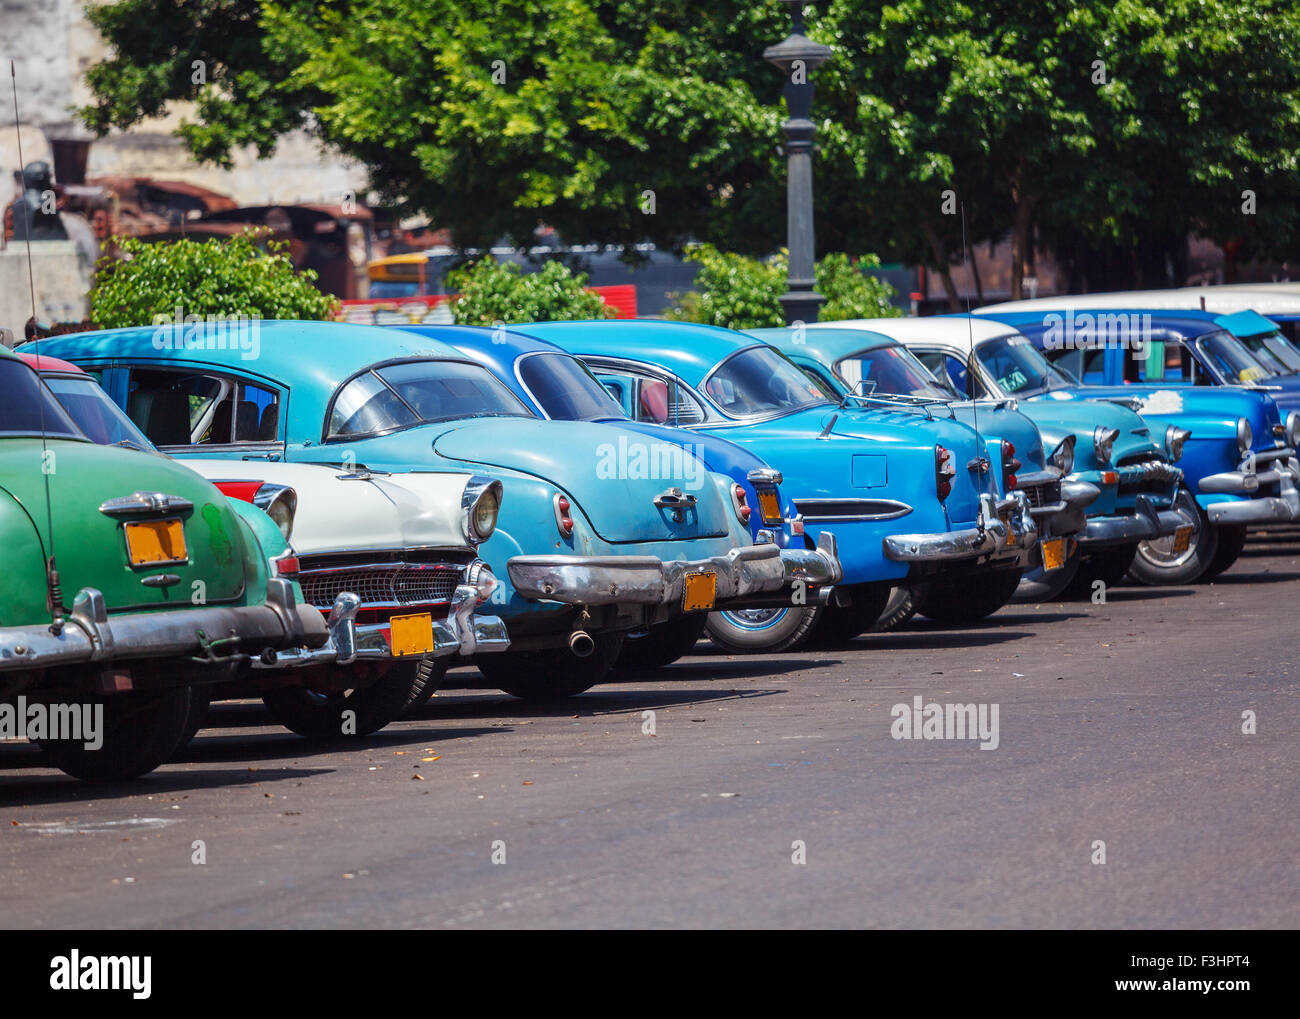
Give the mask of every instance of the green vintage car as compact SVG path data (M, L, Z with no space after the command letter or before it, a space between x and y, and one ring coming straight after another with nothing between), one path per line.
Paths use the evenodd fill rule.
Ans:
M5 581L0 586L0 738L30 738L41 744L54 764L71 776L90 781L114 781L142 775L165 761L182 742L190 716L193 688L239 676L263 676L268 687L284 682L287 667L349 659L357 601L352 594L341 594L328 623L313 606L302 604L296 583L276 574L275 557L288 552L282 534L267 515L249 504L229 501L211 484L168 458L92 444L74 424L31 367L0 346L0 539Z

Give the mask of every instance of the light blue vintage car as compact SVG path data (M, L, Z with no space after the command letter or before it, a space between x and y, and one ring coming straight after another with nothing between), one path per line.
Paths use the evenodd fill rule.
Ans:
M816 630L832 639L847 639L871 627L887 605L892 587L923 584L918 609L936 620L955 623L981 619L1008 602L1035 550L1038 533L1025 492L1000 493L998 479L1006 469L1001 448L990 449L968 425L902 410L868 407L825 391L774 348L745 334L708 326L637 320L518 325L513 330L548 341L583 359L631 417L724 437L749 448L781 472L796 526L809 540L829 527L836 533L844 579L831 603L799 612L732 613L729 631L708 630L718 644L740 644L746 631L781 631L789 647Z
M576 694L604 678L619 655L625 634L764 595L788 604L801 564L833 554L833 537L828 536L822 553L781 549L773 542L753 543L727 477L712 473L682 449L612 425L540 420L491 373L453 348L408 332L335 322L252 322L253 340L231 345L222 331L199 328L179 343L164 329L148 327L58 337L42 349L88 369L161 451L183 457L232 457L326 464L364 473L485 470L492 478L468 487L462 508L464 531L486 562L507 567L501 579L483 567L474 578L510 633L510 651L477 657L475 663L489 680L517 697L542 698ZM632 462L619 461L619 449L632 449Z
M807 549L804 534L792 535L793 506L784 500L780 488L784 476L747 448L716 435L631 419L582 362L553 344L509 329L447 325L402 327L420 335L450 344L491 369L533 411L546 419L613 423L658 440L682 446L713 471L731 478L737 510L749 522L755 541L774 541L789 552L783 557L802 583L799 600L814 607L829 600L840 577L839 562L829 535L815 555ZM656 664L657 646L643 647L648 636L632 633L625 641L620 664L639 667ZM730 618L744 607L733 601L731 613L712 612L706 619L713 633L730 633ZM683 621L660 625L681 629L683 640L693 640L703 633L706 617L689 616L699 627L692 633ZM773 615L768 609L786 607L773 605L770 595L752 599L745 612ZM746 630L742 636L780 642L779 630ZM728 644L729 649L751 651L774 650L771 644ZM673 647L666 630L659 646Z
M1078 575L1069 564L1077 549L1076 536L1085 528L1085 513L1101 493L1095 486L1062 479L1073 472L1075 437L1071 435L1059 440L1049 453L1034 422L1014 408L1014 401L968 400L937 380L905 347L880 333L829 328L790 327L747 330L749 334L774 345L819 383L844 398L852 395L865 404L910 409L915 413L948 415L976 429L988 443L1002 446L1004 457L1003 492L1019 489L1027 494L1040 534L1040 553L1022 578L1017 593L1018 600L1037 601L1055 599Z

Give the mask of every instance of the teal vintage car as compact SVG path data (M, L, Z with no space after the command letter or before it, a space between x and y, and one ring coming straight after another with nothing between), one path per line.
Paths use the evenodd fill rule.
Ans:
M149 327L70 335L42 342L44 350L97 374L108 393L162 451L178 457L234 457L332 465L372 473L483 472L494 480L466 490L464 525L484 560L505 569L490 604L511 635L509 651L475 657L474 663L494 685L522 698L543 699L576 694L603 680L618 657L627 632L663 632L662 624L765 596L788 605L800 574L792 568L820 550L782 549L773 541L755 542L731 478L711 472L685 449L612 424L541 420L488 370L449 345L404 331L341 323L270 321L258 323L258 355L252 358L213 337L179 344ZM821 551L833 562L834 538L828 532Z
M183 740L191 718L192 688L267 667L265 683L276 684L285 665L347 661L352 640L356 601L341 594L329 621L300 599L295 583L275 573L274 557L286 548L280 530L262 510L232 502L193 472L162 457L95 445L82 433L29 366L0 347L0 538L5 548L6 581L0 588L0 720L44 721L25 733L39 741L56 767L87 781L115 781L142 775L165 761ZM93 737L52 726L56 718L94 728Z

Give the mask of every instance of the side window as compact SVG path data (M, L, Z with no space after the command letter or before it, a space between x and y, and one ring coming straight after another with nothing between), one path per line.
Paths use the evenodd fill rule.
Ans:
M967 366L958 357L939 351L919 351L914 351L923 364L941 381L946 382L959 393L970 396Z
M235 443L275 442L279 435L279 393L262 386L218 375L165 369L138 368L131 370L128 383L127 413L149 439L159 446L217 446Z
M628 414L637 421L671 425L682 425L702 422L705 418L704 408L674 380L666 380L625 369L613 369L597 365L593 370L597 377Z
M1055 351L1043 351L1048 360L1069 372L1077 378L1082 378L1084 373L1084 359L1086 351L1078 348Z

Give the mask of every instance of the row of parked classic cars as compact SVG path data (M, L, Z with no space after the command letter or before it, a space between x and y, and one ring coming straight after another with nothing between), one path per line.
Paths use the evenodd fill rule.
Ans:
M217 321L79 333L0 352L0 524L8 580L0 591L0 700L103 705L103 745L50 737L41 742L55 765L82 780L113 781L140 775L168 759L202 727L211 700L255 696L290 730L318 740L373 733L434 694L452 665L473 663L489 683L521 699L575 696L618 670L657 670L706 638L732 653L786 650L899 626L915 613L955 627L985 618L1013 599L1045 601L1121 582L1187 584L1225 571L1242 551L1247 527L1299 521L1300 355L1268 318L1165 309L1139 321L1141 333L1103 336L1050 308L998 308L964 316L836 322L746 333L665 321L552 322L492 328L260 321L250 345Z

